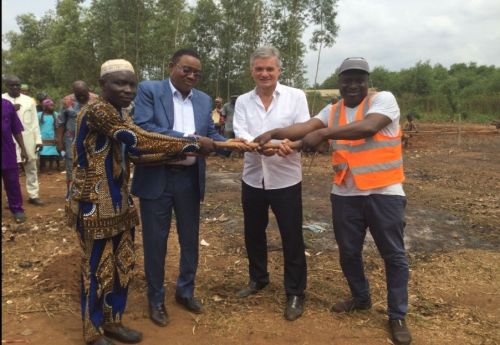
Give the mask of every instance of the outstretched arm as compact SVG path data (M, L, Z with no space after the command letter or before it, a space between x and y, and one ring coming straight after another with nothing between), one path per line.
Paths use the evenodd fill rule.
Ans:
M193 137L180 138L167 136L157 133L148 132L133 123L130 118L122 119L119 113L113 106L108 103L95 103L87 107L79 116L87 116L86 120L90 128L120 142L125 143L129 152L135 156L140 156L146 154L161 154L157 159L163 159L167 156L173 156L184 153L191 152L198 152L200 148L197 138Z
M302 141L304 151L313 150L323 141L329 139L339 139L354 140L366 138L372 136L391 123L391 119L385 115L373 113L368 115L362 120L353 122L346 125L335 127L329 127L316 130L306 135Z
M293 141L301 139L309 133L326 127L324 125L319 119L312 118L305 122L294 124L290 126L283 128L279 128L271 130L260 135L253 140L259 144L259 145L263 145L269 141L273 139L288 139Z

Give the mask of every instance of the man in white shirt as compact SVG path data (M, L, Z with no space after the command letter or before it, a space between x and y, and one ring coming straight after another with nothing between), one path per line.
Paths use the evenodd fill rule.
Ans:
M21 93L21 80L16 76L8 76L5 80L7 89L7 93L2 94L2 98L9 100L15 107L20 120L24 128L22 135L27 155L27 160L25 160L23 165L26 176L26 186L29 198L28 202L36 206L42 206L43 204L39 197L39 186L37 172L37 153L42 147L42 142L36 108L36 103L33 98ZM20 149L16 142L17 158L18 163L22 162L20 155Z
M242 203L244 214L244 223L245 241L249 262L250 284L237 294L241 297L246 297L259 291L269 283L269 274L267 270L267 247L266 230L268 223L268 211L270 206L278 222L283 245L284 261L284 282L287 301L284 315L287 320L293 321L302 315L307 276L307 271L302 231L301 166L300 153L294 153L286 157L274 156L275 150L270 149L259 152L245 152L242 188ZM305 94L301 90L282 85L278 81L281 71L281 64L278 50L273 47L259 47L250 58L252 76L256 85L255 89L238 97L235 107L234 128L236 137L251 141L261 134L272 129L283 127L306 121L310 118Z
M334 181L331 197L334 233L339 249L340 263L351 292L352 297L334 304L331 311L338 313L369 309L371 305L369 285L364 273L362 257L363 244L368 228L385 263L386 271L389 326L394 344L407 345L411 343L411 336L404 319L407 312L409 271L404 242L405 213L406 199L402 184L404 179L401 144L401 134L399 126L400 111L395 98L392 93L384 91L372 95L368 95L369 65L363 58L346 58L338 69L340 89L342 99L339 103L325 107L318 115L304 123L270 131L255 139L260 145L272 139L284 139L297 140L302 138L302 147L305 151L316 150L321 143L327 139L331 140ZM280 156L294 152L286 144L281 145Z

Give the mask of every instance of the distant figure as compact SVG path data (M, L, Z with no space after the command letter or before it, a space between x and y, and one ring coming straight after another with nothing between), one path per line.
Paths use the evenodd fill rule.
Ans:
M13 138L17 141L21 151L21 158L24 163L27 157L22 135L23 127L21 122L12 103L6 99L2 99L2 142L1 151L2 155L1 162L1 173L8 202L8 206L13 215L16 222L19 223L25 222L26 218L23 207L23 202L19 179L19 169L16 157L16 147Z
M56 120L58 113L54 109L54 101L49 98L43 99L42 106L43 110L38 113L38 117L42 139L43 147L40 153L40 173L44 170L47 164L49 171L53 169L54 161L55 163L58 171L60 164L59 159L60 156L56 148L56 142L55 138L56 128Z
M339 102L339 97L335 95L332 97L330 104L331 103L333 105Z
M230 97L230 101L224 105L221 111L221 113L224 118L224 136L227 138L234 138L235 136L233 126L233 122L235 107L236 100L238 97L238 95L231 95Z
M28 84L21 84L20 88L20 92L21 94L29 96L29 88Z
M407 117L407 121L404 126L403 128L402 143L403 147L406 148L409 146L409 140L412 136L411 133L407 133L410 132L418 132L418 130L416 124L412 121L414 121L414 117L412 114L408 114Z
M36 108L38 113L42 111L43 111L42 102L48 97L47 93L43 92L41 92L37 94L36 99Z
M26 176L26 186L29 198L28 202L36 206L42 206L43 202L39 198L39 187L37 171L37 153L42 147L42 142L37 114L36 108L36 104L34 99L21 93L21 80L16 76L10 76L5 79L5 83L7 88L7 93L2 94L2 98L6 99L13 103L24 129L22 133L24 143L27 157L24 161L20 155L21 151L17 146L17 163L23 162L23 165Z
M74 82L72 86L73 90L73 93L64 97L62 101L61 108L57 119L56 140L57 149L65 159L67 190L72 180L72 170L73 166L72 151L72 143L75 137L76 119L78 113L82 107L91 101L95 101L98 96L90 92L85 82L80 80Z
M214 102L215 103L215 107L212 112L212 118L214 122L215 127L219 134L223 135L224 122L224 118L221 113L222 107L222 99L219 97L217 97Z

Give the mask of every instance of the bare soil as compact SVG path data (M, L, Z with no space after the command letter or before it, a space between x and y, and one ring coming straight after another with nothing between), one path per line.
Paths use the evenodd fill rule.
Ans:
M178 344L391 344L386 318L386 294L384 266L369 236L364 257L375 307L368 311L339 316L328 312L333 302L348 295L348 289L340 269L331 223L331 208L329 198L331 175L328 155L303 156L303 201L305 225L315 224L324 227L324 232L303 231L307 244L308 278L306 309L303 317L293 322L284 321L283 263L279 233L274 218L268 228L270 285L260 293L247 299L237 299L234 294L247 283L247 262L242 229L242 214L240 198L242 158L209 158L206 199L202 207L200 258L196 294L203 301L206 311L201 315L190 314L176 305L173 297L179 257L176 232L172 231L168 245L166 280L167 295L166 304L172 321L166 328L158 328L148 319L143 266L141 227L137 232L136 246L138 257L124 323L142 331L145 345ZM500 199L500 138L498 134L462 134L459 147L457 135L436 133L451 129L454 125L420 124L420 130L434 132L415 135L405 151L406 191L408 198L406 238L411 268L408 322L416 344L500 344ZM25 224L16 225L7 209L2 214L2 343L54 344L82 344L79 298L79 247L74 231L64 225L65 175L59 172L41 174L41 197L46 204L41 208L25 203L28 220ZM484 130L489 127L468 125L464 130Z

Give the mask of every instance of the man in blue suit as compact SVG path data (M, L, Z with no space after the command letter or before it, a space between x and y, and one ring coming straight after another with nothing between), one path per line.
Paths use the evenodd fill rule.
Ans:
M160 326L167 326L168 316L164 303L164 270L168 236L170 228L173 209L176 216L176 222L180 247L180 264L175 297L177 302L193 313L203 313L203 307L199 300L194 297L195 279L198 262L200 202L204 196L206 162L204 156L190 157L160 166L136 166L131 191L135 195L140 198L145 266L150 317L154 323ZM162 81L144 81L139 84L135 104L134 122L147 131L178 137L196 134L206 152L215 151L214 141L227 141L224 137L218 134L211 117L212 101L208 95L194 88L201 77L201 64L199 55L191 49L181 49L173 54L170 64L170 78Z

